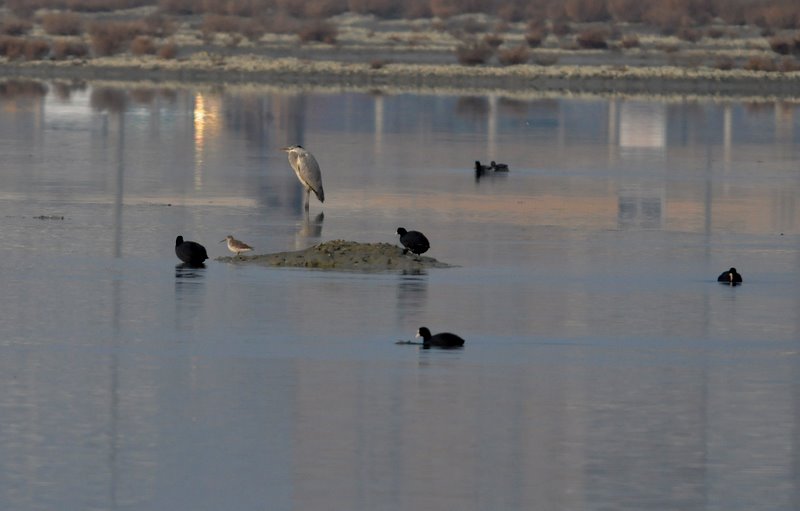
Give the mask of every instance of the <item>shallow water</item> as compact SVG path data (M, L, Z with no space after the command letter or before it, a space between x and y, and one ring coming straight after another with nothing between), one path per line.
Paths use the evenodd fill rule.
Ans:
M11 83L0 88L0 214L3 219L0 309L0 506L4 509L352 509L710 509L714 510L800 508L800 274L800 105L793 103L749 103L670 99L460 97L231 89L118 89ZM226 254L223 236L232 234L264 252L298 249L326 240L393 241L398 226L424 231L433 244L429 255L459 267L418 274L367 274L233 266L210 260L204 269L178 269L173 247L176 234L205 244L212 258ZM307 146L321 163L327 200L302 213L303 194L279 147L295 142ZM423 326L456 332L467 340L465 349L444 351L394 345ZM511 172L475 180L471 168L475 159L508 162ZM714 282L731 265L744 274L744 285L733 288Z

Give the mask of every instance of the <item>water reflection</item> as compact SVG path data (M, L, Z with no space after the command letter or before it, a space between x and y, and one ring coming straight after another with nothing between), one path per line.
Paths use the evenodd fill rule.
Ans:
M427 308L428 303L428 274L423 270L403 270L398 278L397 289L397 305L395 310L397 311L397 324L398 328L407 329L416 329L420 325L413 325L414 320Z
M315 215L312 220L308 210L304 210L302 222L299 225L295 238L295 245L296 249L305 248L308 244L309 240L317 239L322 236L322 229L325 216L323 211Z

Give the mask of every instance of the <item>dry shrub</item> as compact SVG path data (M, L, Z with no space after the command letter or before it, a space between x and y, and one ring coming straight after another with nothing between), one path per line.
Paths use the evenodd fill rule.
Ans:
M483 42L487 45L495 49L496 49L503 44L503 39L501 35L494 33L496 34L486 34L483 38Z
M527 63L530 57L530 52L528 46L524 45L519 45L511 48L500 50L497 55L499 63L504 66L515 65L519 65Z
M36 60L44 58L50 52L50 46L48 42L40 39L30 39L5 35L0 37L0 54L11 60L23 59L28 60Z
M173 41L168 41L159 47L156 54L158 58L162 59L167 60L175 59L178 53L178 48L177 44Z
M535 52L530 59L536 64L542 66L551 66L557 64L559 57L556 53Z
M635 48L640 46L640 41L637 35L634 34L630 34L623 37L620 43L623 49L628 49Z
M25 41L24 54L25 60L40 60L49 54L50 50L50 45L47 41L39 39L30 39Z
M79 11L96 12L111 11L134 8L153 4L152 0L66 0L65 8L70 10Z
M305 23L287 14L278 13L274 16L262 19L263 25L267 32L275 34L295 34L299 32Z
M760 56L753 56L747 61L743 67L746 70L757 71L761 71L772 72L777 71L777 67L774 60L772 58Z
M379 69L383 68L386 64L386 61L382 59L373 59L370 63L370 68L373 69Z
M570 24L566 20L562 19L557 20L552 22L552 26L551 29L552 33L559 37L572 33L572 28Z
M698 42L702 37L702 33L698 30L688 27L682 27L678 30L677 35L678 37L683 40L694 43Z
M26 40L20 37L10 36L2 35L4 36L0 36L0 55L7 57L10 60L15 60L20 58L24 55Z
M735 63L732 58L723 56L718 58L717 59L714 64L713 67L720 70L729 70L734 69Z
M652 3L643 15L643 21L652 25L660 29L661 33L667 35L675 33L682 24L684 13L676 9L675 3L665 0Z
M381 18L399 18L403 13L403 9L402 2L398 2L394 0L348 0L347 4L350 11L361 14L371 14Z
M144 30L146 34L154 37L163 38L173 35L177 30L176 24L170 19L159 14L153 14L143 18Z
M782 3L765 6L762 11L762 18L765 26L781 29L799 28L800 24L800 8L796 2L791 3Z
M335 44L338 31L335 25L329 22L321 20L314 20L303 25L299 30L297 34L301 42L322 42L328 44Z
M746 10L750 7L740 0L712 0L712 8L714 13L727 24L732 25L744 25L746 22Z
M18 36L26 34L32 27L32 23L26 20L23 20L12 16L5 18L0 26L0 33L12 36Z
M627 22L641 22L647 4L641 0L608 0L607 7L611 18L616 21Z
M787 55L793 52L795 48L795 41L788 37L771 37L768 41L770 48L776 53L783 55Z
M461 32L469 34L476 34L486 32L489 28L486 23L473 16L469 16L467 17L463 17L451 20L448 20L447 24L448 30L452 33L456 33Z
M667 42L660 42L655 45L655 49L656 49L665 53L674 53L679 52L680 48L678 44Z
M608 48L607 38L608 40L608 30L603 28L592 28L579 33L576 39L577 44L582 48L587 49L604 49Z
M106 12L139 7L152 4L154 0L6 0L6 7L16 13L20 13L28 15L39 9L64 10L94 12Z
M403 3L404 9L404 17L410 19L429 18L433 17L429 0L407 0Z
M54 12L43 15L41 21L42 27L47 34L58 35L80 35L83 31L83 21L81 15L71 12Z
M57 60L63 60L71 57L80 58L86 57L89 53L89 47L83 41L74 41L66 39L56 39L51 46L51 56Z
M606 4L606 0L566 0L564 3L564 10L567 17L577 22L586 22L607 21L609 18L609 13Z
M158 6L160 11L165 13L183 16L203 13L204 11L202 3L196 0L158 0Z
M457 59L460 64L469 66L480 65L487 63L494 51L492 47L482 41L473 40L463 43L456 48L456 53Z
M130 45L130 50L132 54L138 56L147 55L151 55L156 53L156 46L152 39L147 36L141 35L134 38Z
M709 27L706 31L706 37L714 39L718 39L721 38L727 34L727 31L722 28L718 27Z
M545 37L545 35L542 29L529 29L526 33L524 37L529 47L533 48L540 46Z
M129 22L125 21L96 21L89 25L89 32L92 48L96 56L107 56L112 55L121 51L138 35L142 35L146 32L144 23L133 21Z
M320 19L327 18L343 13L347 11L347 0L308 0L300 2L303 6L303 17L318 18Z
M214 14L208 14L203 17L203 21L199 30L205 34L220 33L238 33L241 29L243 23L241 18L237 17Z
M232 33L227 36L226 46L230 48L236 48L241 43L243 38L241 34L236 33Z
M524 11L523 6L516 3L507 3L498 7L497 12L498 18L507 22L521 22L524 18Z
M784 72L793 72L800 71L800 63L795 59L788 57L784 57L778 62L777 67L779 71Z
M255 42L261 39L266 32L264 20L260 19L247 19L242 24L240 28L241 34L251 41Z
M460 11L457 0L431 0L430 5L433 16L444 19L451 17L459 13Z

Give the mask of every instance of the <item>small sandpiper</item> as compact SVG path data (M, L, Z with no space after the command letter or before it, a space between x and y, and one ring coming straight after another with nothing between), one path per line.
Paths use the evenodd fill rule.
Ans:
M230 251L235 253L237 256L244 252L252 251L254 249L247 244L239 240L235 239L232 235L228 235L225 239L220 241L220 243L227 241L227 246Z

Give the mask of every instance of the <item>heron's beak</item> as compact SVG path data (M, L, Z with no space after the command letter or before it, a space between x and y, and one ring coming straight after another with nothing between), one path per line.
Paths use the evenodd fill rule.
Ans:
M281 150L285 152L287 152L291 150L291 146L285 146L287 147L282 147Z
M420 338L421 336L419 332L419 330L415 336L415 338Z
M226 239L221 240L219 243L222 243L228 240Z

